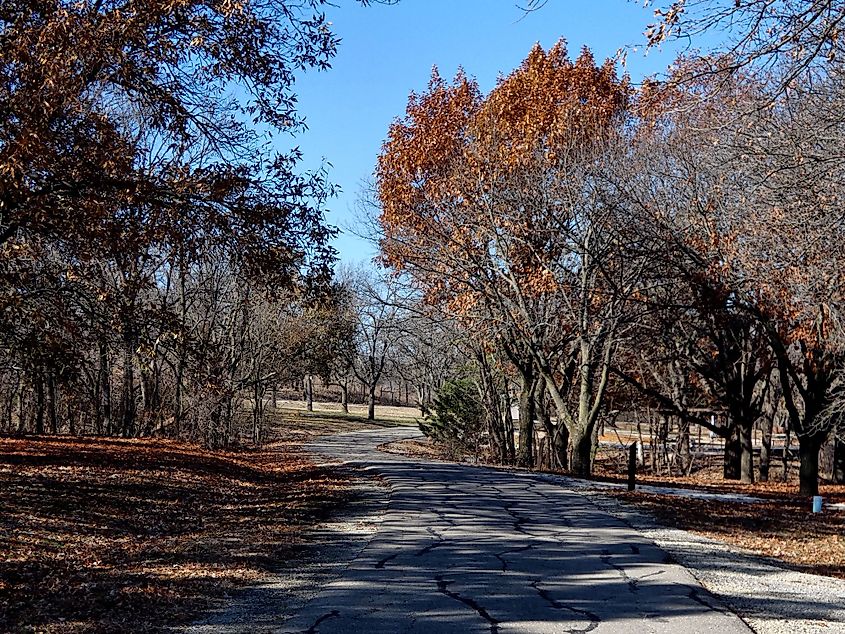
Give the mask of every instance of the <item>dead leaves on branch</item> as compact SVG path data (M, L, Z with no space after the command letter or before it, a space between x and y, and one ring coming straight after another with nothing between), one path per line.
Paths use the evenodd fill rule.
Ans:
M481 296L480 288L490 276L489 265L497 263L519 278L521 287L537 295L556 291L561 280L554 279L564 248L551 237L559 235L571 212L553 190L572 175L571 171L620 121L632 94L627 78L618 79L612 60L599 66L586 48L574 62L569 57L563 41L546 51L536 45L521 66L500 81L488 95L482 95L476 82L460 71L451 83L444 81L435 69L425 94L411 94L405 116L392 124L378 160L376 176L382 211L379 221L385 233L381 246L385 262L400 270L413 270L417 281L431 300L464 312L473 309L472 299ZM536 187L545 179L555 180L551 187Z

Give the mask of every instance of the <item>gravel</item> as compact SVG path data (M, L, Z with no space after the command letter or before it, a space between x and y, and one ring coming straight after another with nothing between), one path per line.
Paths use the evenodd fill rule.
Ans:
M597 490L592 483L579 482L568 477L540 476L544 481L556 481L562 485L585 494L599 508L616 516L643 534L690 571L703 586L743 619L758 634L776 634L845 633L845 580L793 571L773 560L690 532L661 525L651 516Z

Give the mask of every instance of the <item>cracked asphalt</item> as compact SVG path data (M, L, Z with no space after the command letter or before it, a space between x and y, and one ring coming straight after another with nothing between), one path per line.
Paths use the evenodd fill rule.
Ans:
M686 569L670 562L667 556L645 537L591 503L588 497L523 473L421 460L377 451L380 444L418 435L415 429L403 428L350 433L322 439L311 451L358 466L381 476L391 488L390 500L378 533L338 578L322 587L318 595L276 631L314 634L423 632L430 633L592 632L719 633L751 632L745 624L703 589Z

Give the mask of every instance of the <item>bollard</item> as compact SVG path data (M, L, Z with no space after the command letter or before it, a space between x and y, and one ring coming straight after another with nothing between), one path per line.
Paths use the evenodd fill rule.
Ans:
M628 491L634 491L636 484L635 480L636 476L637 452L637 440L629 447L628 464L628 479L627 483Z
M822 504L823 500L822 496L813 496L812 503L812 513L820 513L822 510Z

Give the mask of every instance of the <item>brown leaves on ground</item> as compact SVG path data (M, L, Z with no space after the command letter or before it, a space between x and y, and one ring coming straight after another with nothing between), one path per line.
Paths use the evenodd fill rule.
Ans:
M812 514L810 500L785 493L778 495L774 493L788 484L773 483L768 487L762 484L740 486L744 493L753 495L768 491L766 502L752 504L736 502L705 500L640 492L614 494L621 499L651 513L663 524L687 530L782 561L790 567L806 572L845 578L845 512L826 509L820 514ZM822 493L826 498L840 499L845 491L845 487L829 487L822 487Z
M149 631L190 622L209 602L222 597L233 587L265 577L292 555L302 530L343 499L343 479L317 466L281 443L259 452L214 452L171 441L76 438L0 439L0 631L97 632Z
M697 471L689 476L674 476L651 473L637 475L637 484L728 494L740 494L763 499L763 503L749 503L704 500L674 495L658 495L640 491L614 493L621 499L651 513L663 524L687 530L776 559L800 571L845 578L845 512L826 508L822 514L811 514L811 500L797 495L797 465L792 470L792 478L789 482L774 481L745 484L738 481L722 479L721 460L717 455L710 465L703 463ZM615 451L599 450L594 476L598 480L625 483L624 464ZM820 484L820 493L827 504L845 502L845 485ZM772 465L779 479L783 473L779 465Z

